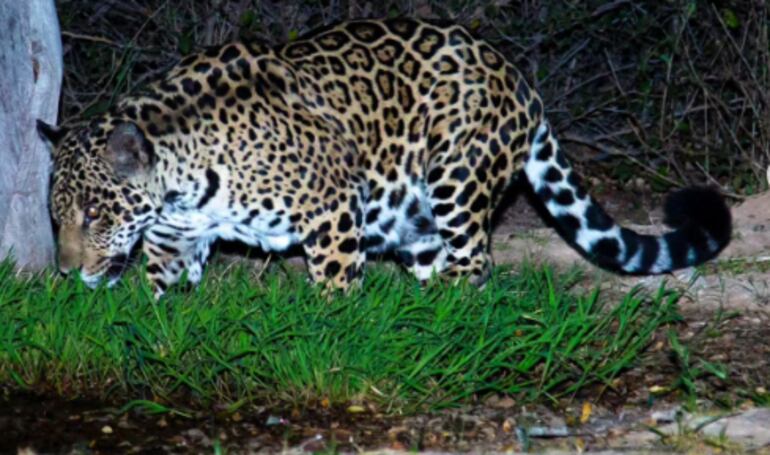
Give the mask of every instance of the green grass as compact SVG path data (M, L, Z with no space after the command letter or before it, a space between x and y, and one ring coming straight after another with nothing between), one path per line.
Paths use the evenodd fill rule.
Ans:
M265 402L298 405L326 400L340 404L359 399L374 403L387 412L408 412L465 403L491 392L508 393L523 401L565 397L588 385L608 383L621 371L633 365L657 328L675 319L674 306L677 296L661 288L653 297L634 291L616 305L605 305L597 292L582 293L574 289L580 273L556 274L551 269L526 267L513 273L499 268L483 291L464 284L452 285L438 281L423 287L405 274L381 267L370 268L362 289L326 298L318 288L308 284L303 273L274 270L259 276L246 266L212 268L199 288L187 293L173 290L159 302L153 301L139 270L132 271L115 289L88 290L77 279L63 279L46 274L24 279L16 277L10 263L0 264L0 382L12 388L55 393L65 397L84 396L142 405L152 410L187 409L219 403L235 409L247 402Z

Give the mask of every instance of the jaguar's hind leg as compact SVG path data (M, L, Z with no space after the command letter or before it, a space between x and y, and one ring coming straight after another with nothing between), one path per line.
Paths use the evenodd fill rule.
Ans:
M303 242L303 247L306 254L308 269L311 279L317 283L325 283L328 288L345 289L360 282L366 258L366 253L363 248L363 230L360 209L351 214L341 210L330 213L323 219L317 221L310 229Z
M445 253L442 275L449 277L467 277L471 283L481 286L488 280L492 267L492 260L490 252L490 239L491 201L489 185L470 183L458 186L452 179L437 179L429 188L429 198L439 237ZM462 173L449 169L444 174L448 176L453 174Z
M447 252L446 265L442 275L449 277L467 277L470 283L481 287L490 277L493 263L489 248L490 237L488 232L478 227L472 222L464 225L465 233L462 228L457 230L443 229L442 236Z
M413 242L399 247L397 254L404 266L412 272L419 280L424 281L428 280L432 275L442 273L446 267L447 263L447 252L441 237L438 233L434 233L421 236Z

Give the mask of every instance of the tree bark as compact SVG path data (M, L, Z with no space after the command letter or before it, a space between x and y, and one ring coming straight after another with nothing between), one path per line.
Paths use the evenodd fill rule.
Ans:
M39 269L52 263L54 249L53 238L48 207L49 176L51 164L49 151L37 134L36 118L55 125L62 78L62 50L60 32L54 0L0 0L0 260L11 255L18 267L26 269Z

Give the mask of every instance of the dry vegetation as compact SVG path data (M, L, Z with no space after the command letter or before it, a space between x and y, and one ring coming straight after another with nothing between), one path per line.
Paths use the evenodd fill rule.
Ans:
M703 1L694 0L656 1L537 1L403 0L399 1L291 0L283 1L237 0L57 0L64 40L66 74L62 113L65 122L107 110L119 95L132 90L163 73L179 57L206 46L237 39L256 39L272 43L290 40L318 26L353 17L377 17L401 15L453 19L492 42L523 70L543 94L552 120L575 160L585 165L599 166L618 183L638 185L641 175L655 191L685 184L708 183L719 185L725 193L738 197L765 189L765 168L770 160L770 50L768 40L769 8L763 0Z

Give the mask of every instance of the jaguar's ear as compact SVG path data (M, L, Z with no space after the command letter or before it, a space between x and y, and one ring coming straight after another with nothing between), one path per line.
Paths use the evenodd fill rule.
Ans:
M37 122L37 130L40 137L51 149L53 151L59 144L68 131L67 129L48 124L42 120L38 119Z
M130 178L148 172L152 164L154 155L153 147L144 134L135 124L126 122L116 125L109 134L105 151L104 158L112 167L116 175L120 178Z

